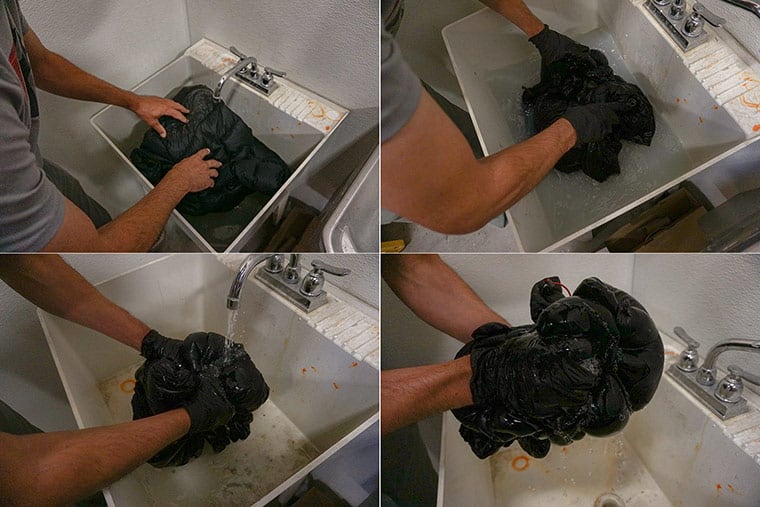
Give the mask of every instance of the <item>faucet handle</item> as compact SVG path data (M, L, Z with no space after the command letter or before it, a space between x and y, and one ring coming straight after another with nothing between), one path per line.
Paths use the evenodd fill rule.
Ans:
M264 70L265 74L267 74L271 77L272 76L284 77L287 75L286 72L277 70L270 67L265 67Z
M708 9L702 4L696 1L693 7L694 12L695 12L710 24L716 28L721 26L726 23L726 19L723 18L717 15Z
M729 374L721 380L715 390L714 395L716 398L726 403L737 403L741 398L743 390L743 381L745 380L756 385L760 385L760 377L752 374L735 365L730 365L728 368Z
M269 257L266 264L264 268L267 272L275 274L282 272L284 268L284 255L280 254L274 254Z
M246 58L246 55L241 52L234 46L230 46L230 52L232 53L240 59L242 59Z
M319 296L323 293L324 279L323 271L336 276L344 276L350 273L350 269L335 267L318 260L313 260L311 264L313 268L303 279L300 289L301 294L310 297L315 297Z
M680 326L676 326L673 330L677 337L681 339L690 349L697 349L700 347L700 343L695 340Z
M677 364L677 368L685 372L690 373L696 371L699 363L699 356L697 350L700 345L697 341L690 337L682 327L678 326L674 328L674 333L687 345L687 349L683 350L680 355L679 360Z
M335 276L345 276L351 273L351 269L337 267L327 264L319 260L312 260L311 264L315 271L324 271Z
M760 386L760 376L753 374L748 372L742 368L736 365L730 365L728 368L729 374L737 376L753 384Z

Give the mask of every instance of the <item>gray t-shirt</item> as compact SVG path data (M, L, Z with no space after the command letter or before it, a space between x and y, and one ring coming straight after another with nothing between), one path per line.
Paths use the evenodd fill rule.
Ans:
M420 81L403 58L399 47L391 34L397 31L403 15L403 0L381 0L381 12L384 24L381 36L381 141L385 142L395 135L411 118L418 106L422 91L422 85ZM382 207L381 212L381 223L385 224L398 220L400 216Z
M420 81L403 58L398 45L388 30L397 29L403 10L403 2L399 0L382 0L381 4L384 26L381 37L381 138L383 143L392 137L407 123L414 113L418 105L421 96L422 86Z
M64 216L65 198L43 173L43 159L38 145L39 113L34 82L30 64L23 42L23 36L29 29L16 0L0 0L0 251L38 251L47 245L61 227Z

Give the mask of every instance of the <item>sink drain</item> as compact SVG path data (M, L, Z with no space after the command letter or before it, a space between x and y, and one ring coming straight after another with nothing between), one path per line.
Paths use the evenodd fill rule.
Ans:
M604 493L597 497L595 502L594 507L625 507L625 502L617 495L613 493Z

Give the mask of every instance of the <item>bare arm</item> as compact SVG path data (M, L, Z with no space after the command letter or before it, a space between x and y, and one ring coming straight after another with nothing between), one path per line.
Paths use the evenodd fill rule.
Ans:
M86 72L58 54L47 49L31 29L24 34L24 42L30 58L34 73L36 85L41 89L60 96L82 100L117 105L131 110L152 127L164 138L165 130L157 120L162 116L170 116L186 123L188 121L184 114L189 112L184 106L172 100L159 97L138 95L115 86Z
M204 149L176 164L150 192L133 206L109 223L97 229L89 218L71 202L66 199L66 209L63 224L50 242L45 246L44 251L51 252L134 252L147 251L153 245L175 207L187 193L199 191L213 186L221 163L213 159L203 160L210 150Z
M394 136L383 144L383 166L381 174L382 194L382 206L430 229L447 234L462 234L476 231L500 213L509 208L536 186L554 166L557 161L576 143L576 133L569 121L560 119L543 131L527 140L488 157L476 160L464 136L427 93L423 90L419 105L412 117Z
M522 0L479 0L483 3L509 20L524 32L529 37L536 35L544 28L544 23L537 18L528 8Z
M489 322L498 322L510 325L507 321L487 306L483 300L437 255L429 254L382 255L382 275L384 280L399 298L421 319L437 329L465 343L471 340L471 333L480 326Z
M381 433L386 434L430 416L455 408L472 405L473 401L469 383L472 374L469 355L446 363L392 370L381 371Z
M185 409L177 409L154 416L117 425L79 430L16 436L0 432L0 505L67 505L94 493L124 476L145 462L163 448L185 435L190 429L190 417Z
M0 276L8 285L25 298L46 311L99 332L129 346L139 350L143 339L150 329L147 325L103 296L99 291L57 255L24 254L4 255L0 267Z

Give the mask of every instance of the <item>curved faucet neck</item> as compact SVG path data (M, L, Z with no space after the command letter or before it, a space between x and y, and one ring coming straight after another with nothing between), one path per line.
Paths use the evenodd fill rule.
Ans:
M272 256L272 254L250 254L241 264L229 290L227 298L227 309L236 310L239 305L240 294L244 283L255 267L264 262Z
M738 339L722 341L712 347L706 356L703 364L703 368L711 370L713 369L718 356L724 352L731 350L740 350L760 353L760 341L757 341Z

